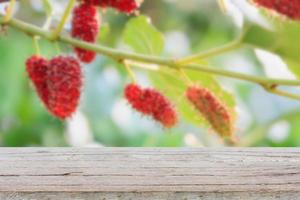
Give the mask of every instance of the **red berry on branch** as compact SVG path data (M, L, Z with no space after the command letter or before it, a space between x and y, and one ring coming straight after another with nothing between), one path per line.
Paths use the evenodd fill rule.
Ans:
M49 64L49 61L43 57L35 55L32 55L26 62L26 67L27 73L33 84L40 98L45 105L46 107L48 104L48 100L49 94L48 87L46 79L47 79L47 72Z
M111 2L111 6L117 9L121 12L127 13L131 13L138 9L138 3L137 5L136 0L112 0Z
M130 84L126 86L124 92L125 97L134 109L146 115L150 115L152 111L149 107L145 101L144 93L143 89L139 86L135 84Z
M163 124L164 127L169 128L170 128L176 125L178 120L177 119L177 115L173 107L168 99L163 95L157 91L153 89L144 89L143 93L144 105L145 109L150 110L151 110L151 114L154 119L162 124Z
M82 79L81 68L78 62L75 58L64 56L66 57L60 56L56 57L49 61L42 57L38 56L33 56L26 60L26 68L27 72L37 91L38 95L50 113L59 118L64 119L71 116L75 111L78 105L80 97L82 83Z
M153 89L143 89L138 86L139 85L134 84L130 84L125 87L125 92L124 90L125 97L132 107L133 108L138 111L145 115L150 116L155 120L161 123L164 127L169 128L170 128L176 125L178 120L177 119L177 115L173 107L167 98L157 91Z
M215 131L223 137L228 137L232 136L233 130L232 122L232 118L229 111L228 110L221 102L218 98L207 89L201 87L193 86L194 87L189 87L186 92L186 96L187 98L193 105L204 117L209 123Z
M139 6L136 0L84 0L84 2L93 5L103 7L111 7L120 11L128 14L132 13L136 10L137 10Z
M272 10L285 16L293 20L300 20L300 1L298 0L253 0L254 3L259 6Z
M178 120L177 115L173 107L169 104L165 104L165 105L155 112L153 114L153 118L157 121L161 123L165 128L171 128L177 124Z
M49 111L54 115L62 119L69 117L75 112L79 102L81 93L82 81L82 76L81 67L79 63L75 58L68 56L57 56L52 59L49 66L47 78L47 82L49 90L49 94L48 107Z
M85 3L84 3L74 8L72 22L71 36L90 43L96 43L99 31L100 22L100 18L98 14L97 8L95 6ZM76 53L78 58L83 62L88 63L92 62L95 58L96 57L96 53L95 52L76 47L74 49Z

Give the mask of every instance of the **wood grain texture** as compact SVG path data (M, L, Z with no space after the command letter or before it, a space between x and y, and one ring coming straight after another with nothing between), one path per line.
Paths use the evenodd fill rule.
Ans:
M0 199L16 200L47 199L98 199L102 200L115 199L175 199L271 199L300 199L300 149L292 148L283 149L263 148L231 148L213 149L201 148L193 149L125 148L10 148L0 148Z

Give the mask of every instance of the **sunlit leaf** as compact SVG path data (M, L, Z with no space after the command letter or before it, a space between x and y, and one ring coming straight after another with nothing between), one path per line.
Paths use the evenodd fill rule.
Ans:
M125 30L123 34L123 38L124 42L136 51L136 52L148 54L157 55L161 54L164 48L164 38L162 34L151 24L150 18L142 15L141 16L134 18L131 19L127 24Z
M274 30L268 30L261 27L257 25L253 25L249 27L246 27L246 33L243 39L244 43L272 52L282 57L287 63L291 72L293 72L296 76L300 77L300 58L299 54L300 50L300 40L298 39L300 34L300 22L284 22L277 19L272 19Z

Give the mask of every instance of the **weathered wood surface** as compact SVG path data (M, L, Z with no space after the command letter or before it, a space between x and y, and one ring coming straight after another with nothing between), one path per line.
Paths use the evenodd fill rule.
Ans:
M241 149L235 148L215 149L199 148L195 149L121 148L87 148L81 149L73 148L0 148L0 200L7 200L28 200L38 199L36 200L52 199L56 200L81 199L101 200L118 199L141 199L145 200L156 199L184 200L221 199L300 199L300 149L292 148L282 149L260 148L252 148Z

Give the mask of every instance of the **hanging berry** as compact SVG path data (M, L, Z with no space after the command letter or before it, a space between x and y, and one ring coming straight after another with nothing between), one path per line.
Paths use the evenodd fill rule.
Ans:
M38 94L38 95L46 107L48 106L49 93L46 78L47 80L47 74L49 63L49 61L43 57L35 55L26 60L26 69L29 77L33 83L34 86Z
M207 89L200 87L196 86L192 86L187 89L186 94L187 99L191 102L196 109L200 112L218 134L223 137L228 137L232 136L233 130L233 122L232 117L227 109L221 102L218 98Z
M64 119L71 116L71 114L75 112L78 105L81 93L82 81L82 76L81 67L79 63L75 58L68 56L57 56L52 59L49 66L47 78L48 85L49 91L49 97L48 108L51 113L60 118Z
M84 0L84 2L85 2L92 5L99 6L104 8L107 7L111 7L118 10L118 11L123 12L129 14L133 13L134 11L138 9L139 6L136 0Z
M134 109L140 112L145 115L151 115L152 110L150 109L148 105L145 104L144 99L144 92L141 87L135 84L130 84L126 86L124 92L125 97Z
M293 20L300 20L300 1L298 0L253 0L254 3L259 6L272 10L285 16Z
M36 89L37 92L41 100L49 111L51 113L55 116L59 118L64 119L69 117L75 112L79 102L81 90L82 82L82 77L81 68L79 62L75 58L67 56L58 56L49 61L42 57L36 56L32 56L27 60L26 65L27 72Z
M145 115L150 116L156 121L161 123L164 127L169 128L170 128L176 125L178 120L177 115L174 109L169 100L156 90L147 88L148 89L143 89L139 86L135 84L130 84L125 87L125 92L124 90L125 97L132 107L136 110L140 112Z
M143 94L145 107L148 107L148 110L151 110L152 117L157 121L164 125L164 127L169 128L177 124L177 116L175 111L169 100L159 92L153 89L144 89L144 90Z
M99 15L96 7L90 4L84 3L83 3L78 6L74 8L73 13L72 23L71 36L78 39L88 42L92 43L96 43L100 27L100 17ZM96 57L96 53L95 52L76 47L74 49L78 58L83 62L88 63L92 62L95 58Z

